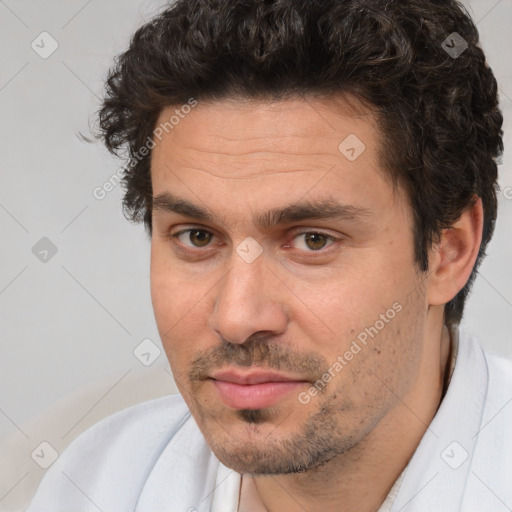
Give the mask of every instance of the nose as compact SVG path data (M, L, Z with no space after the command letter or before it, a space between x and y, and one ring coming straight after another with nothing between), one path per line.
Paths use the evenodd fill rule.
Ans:
M283 300L283 294L286 289L269 268L263 254L251 263L247 263L234 252L231 264L231 269L220 283L215 300L213 310L208 322L209 327L225 340L231 343L241 344L256 333L264 333L269 336L282 334L286 329L288 320L286 312L286 304Z

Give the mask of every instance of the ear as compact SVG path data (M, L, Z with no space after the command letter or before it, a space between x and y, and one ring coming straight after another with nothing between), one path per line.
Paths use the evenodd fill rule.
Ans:
M474 266L479 250L482 238L483 220L483 210L481 198L476 198L473 205L465 210L453 226L442 231L439 243L434 245L429 254L429 273L427 298L431 306L443 305L450 301L464 286L468 280Z

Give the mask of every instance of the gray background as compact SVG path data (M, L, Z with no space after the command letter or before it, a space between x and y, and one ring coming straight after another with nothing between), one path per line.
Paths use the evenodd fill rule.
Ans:
M21 439L27 447L36 447L43 438L30 422L63 401L92 388L87 400L69 411L59 432L66 433L79 423L83 427L98 416L108 414L124 403L120 398L98 414L99 404L118 387L125 396L140 379L148 381L148 376L167 374L149 395L158 395L174 389L163 352L150 367L144 367L132 352L146 337L160 345L151 305L149 282L149 242L141 225L135 226L124 219L121 210L121 186L115 187L102 201L95 198L92 190L103 185L122 165L97 144L86 144L79 139L78 132L87 135L102 92L103 81L114 55L124 50L134 29L161 9L162 2L78 0L68 1L0 0L0 33L3 56L0 71L1 142L2 148L0 202L1 241L0 294L1 355L0 362L0 438ZM478 25L488 59L499 81L505 122L505 153L500 170L499 216L496 231L465 312L464 329L478 336L485 347L512 358L511 320L512 312L512 169L512 67L510 57L512 45L512 0L476 0L464 2ZM12 491L24 477L25 470L17 475L11 471L0 484L0 511L16 492ZM45 60L31 47L32 41L40 42L44 30L59 44L57 50ZM58 250L43 263L33 254L33 246L46 236ZM45 39L43 51L50 49L51 40ZM131 394L127 402L139 399Z

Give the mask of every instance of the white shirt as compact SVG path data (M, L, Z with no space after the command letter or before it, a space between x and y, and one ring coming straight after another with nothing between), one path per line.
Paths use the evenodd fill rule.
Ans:
M48 470L27 512L238 512L241 475L221 464L211 451L180 395L173 395L133 406L104 419L79 436ZM456 364L448 390L435 416L401 477L380 509L393 512L503 512L512 510L512 362L484 352L476 339L460 332Z

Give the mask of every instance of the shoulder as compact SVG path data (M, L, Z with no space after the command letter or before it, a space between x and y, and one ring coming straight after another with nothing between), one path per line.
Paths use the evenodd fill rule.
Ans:
M73 503L75 510L96 510L93 506L115 507L128 510L136 504L140 490L164 449L178 433L187 440L191 451L196 447L200 450L204 449L204 440L185 403L180 395L171 395L138 404L118 412L98 422L76 438L49 469L42 481L27 512L54 511L64 510Z
M482 347L487 374L487 386L483 411L475 411L480 417L478 428L472 435L476 442L475 450L472 456L471 465L471 470L468 475L466 496L461 510L505 510L504 503L512 503L512 488L510 484L510 475L512 471L512 437L510 433L512 425L512 360L495 354Z
M493 353L488 352L484 350L485 355L488 365L490 378L493 380L504 381L502 382L512 383L512 359L507 358Z
M460 346L459 351L467 352L463 358L461 372L467 373L466 380L473 383L477 373L485 374L485 379L484 408L481 422L484 424L496 414L497 410L502 408L507 404L512 401L512 359L496 354L484 347L478 338L460 329ZM504 411L503 419L512 419L508 413L512 413L512 406L509 411ZM501 424L498 420L496 424Z
M132 456L140 455L146 457L165 443L179 430L190 416L188 408L180 395L170 395L131 406L103 419L84 432L73 441L62 456L64 462L70 462L78 455L87 453L89 459L95 457L100 461L104 461L106 455L112 456L117 452L120 456L128 447Z
M488 379L490 385L501 383L508 384L512 383L512 359L494 353L485 347L477 337L461 329L459 331L459 339L460 351L464 350L470 354L470 358L481 360L486 367ZM499 387L510 394L511 388L506 388ZM478 357L474 356L478 353Z
M507 402L512 400L512 359L494 353L486 348L482 347L482 351L484 355L488 377L487 402L493 403ZM475 337L475 342L478 342Z
M505 428L508 436L512 423L512 360L499 355L484 351L488 374L488 386L486 400L486 406L483 421L484 425L492 420L497 419L492 423L498 428Z

